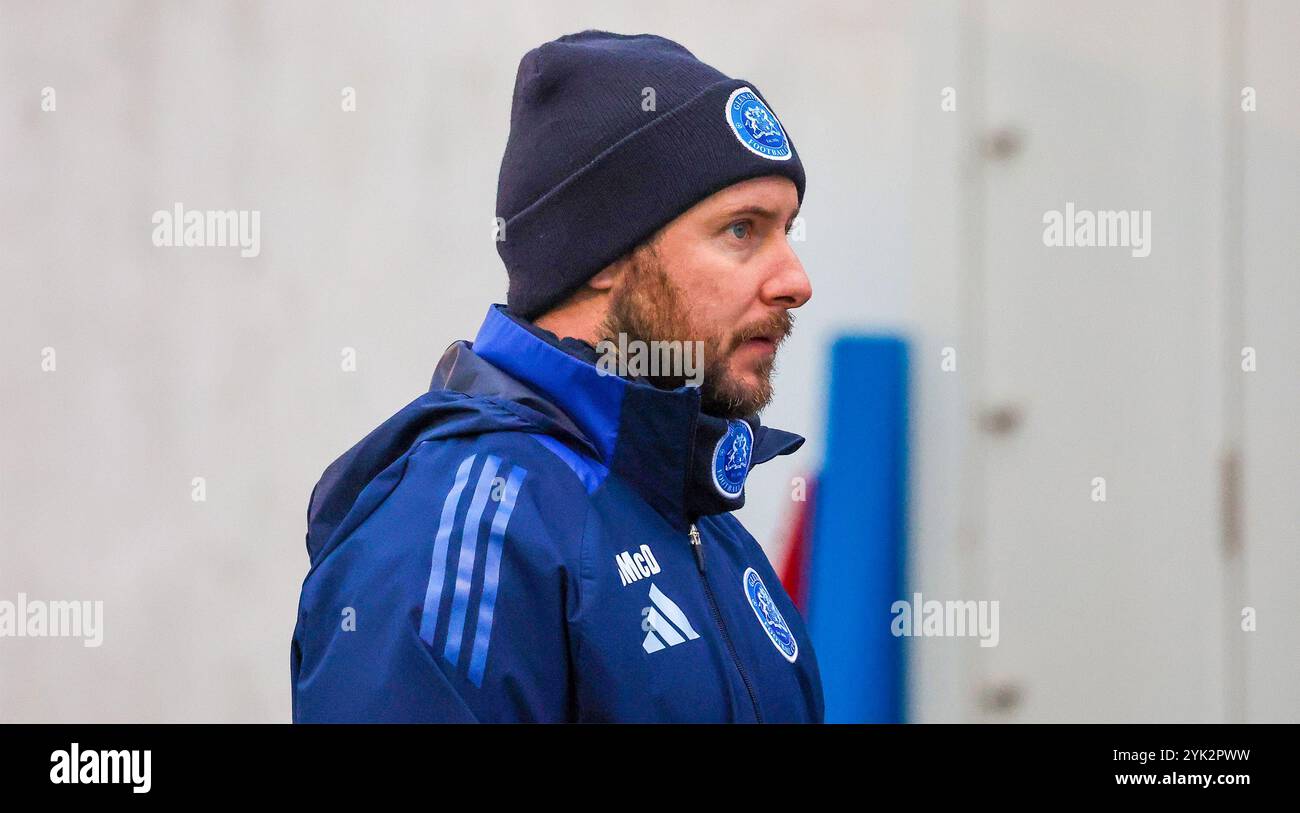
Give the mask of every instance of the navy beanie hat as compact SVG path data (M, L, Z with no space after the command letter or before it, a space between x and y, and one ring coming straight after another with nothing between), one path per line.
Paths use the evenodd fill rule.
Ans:
M557 305L599 271L627 253L700 200L729 185L754 177L777 174L793 180L802 203L806 176L796 150L773 111L751 82L730 78L702 62L681 45L658 36L588 31L560 37L529 52L520 61L513 95L509 137L501 165L496 206L499 228L496 245L509 274L508 308L529 321Z

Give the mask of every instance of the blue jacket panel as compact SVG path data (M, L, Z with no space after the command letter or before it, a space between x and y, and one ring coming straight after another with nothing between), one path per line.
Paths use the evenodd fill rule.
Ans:
M820 677L805 627L760 548L730 512L744 503L743 482L754 465L798 448L803 439L749 420L729 421L702 414L696 389L658 390L642 382L601 374L589 345L552 336L494 305L473 343L456 342L440 361L431 390L393 416L328 468L312 495L307 542L312 564L303 586L290 658L295 722L358 721L821 722L823 711Z

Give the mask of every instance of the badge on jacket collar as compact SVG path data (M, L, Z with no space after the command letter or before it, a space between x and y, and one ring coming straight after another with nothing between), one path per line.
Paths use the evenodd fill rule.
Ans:
M753 432L745 420L729 420L727 432L720 439L715 447L713 455L713 483L724 498L733 499L739 497L743 491L751 460L753 447Z
M742 578L744 590L750 604L772 643L789 662L794 663L798 655L797 641L785 620L769 594L761 578L753 568L748 568Z

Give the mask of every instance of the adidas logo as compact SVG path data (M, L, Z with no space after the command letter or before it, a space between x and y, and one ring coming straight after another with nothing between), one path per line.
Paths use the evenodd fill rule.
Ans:
M641 627L646 633L643 643L643 649L650 654L700 637L680 608L657 588L656 584L650 583L649 596L652 606L643 608L641 612L642 618Z

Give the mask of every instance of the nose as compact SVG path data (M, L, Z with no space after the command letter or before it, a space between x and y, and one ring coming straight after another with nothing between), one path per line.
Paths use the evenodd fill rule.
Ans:
M778 240L771 262L770 271L760 290L760 295L764 304L790 309L802 307L812 296L811 282L788 240Z

